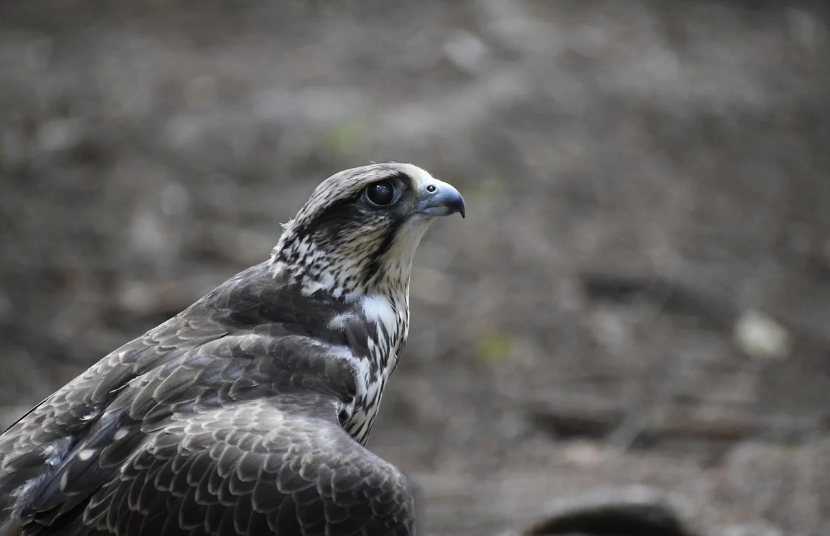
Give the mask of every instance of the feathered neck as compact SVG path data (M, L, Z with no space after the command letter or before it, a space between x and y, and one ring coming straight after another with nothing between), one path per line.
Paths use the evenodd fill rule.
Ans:
M428 224L414 225L405 224L396 229L375 230L345 241L329 241L323 244L315 242L312 235L295 233L289 224L279 242L272 252L271 260L272 272L286 274L298 284L304 294L309 295L322 292L335 299L353 302L364 296L383 295L396 302L408 296L413 257Z

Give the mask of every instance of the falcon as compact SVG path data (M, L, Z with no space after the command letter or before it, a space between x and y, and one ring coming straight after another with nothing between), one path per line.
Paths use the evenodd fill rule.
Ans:
M0 536L94 535L141 536L200 536L271 535L282 536L415 535L413 498L404 474L365 448L386 384L407 341L409 319L409 283L413 256L427 228L438 217L466 211L459 191L412 164L385 163L345 170L324 180L285 228L269 259L234 276L176 316L114 351L35 407L0 436Z

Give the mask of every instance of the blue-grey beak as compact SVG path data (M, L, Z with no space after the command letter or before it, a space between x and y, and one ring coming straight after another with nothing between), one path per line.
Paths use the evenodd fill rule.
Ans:
M450 185L436 180L434 183L429 184L423 193L416 207L416 211L432 216L446 216L455 213L460 213L463 219L465 216L465 204L463 198L456 188Z

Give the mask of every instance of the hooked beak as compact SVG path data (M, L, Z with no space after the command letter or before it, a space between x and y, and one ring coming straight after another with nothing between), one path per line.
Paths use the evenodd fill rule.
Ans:
M436 180L429 183L424 190L420 200L416 206L416 211L422 213L435 217L446 216L459 212L463 219L465 216L465 204L461 195L458 190L449 184Z

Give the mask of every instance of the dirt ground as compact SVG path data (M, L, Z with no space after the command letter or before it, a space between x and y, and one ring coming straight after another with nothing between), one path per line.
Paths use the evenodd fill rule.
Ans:
M467 199L468 218L439 221L420 250L412 278L412 337L387 393L370 447L408 473L418 490L421 535L462 535L569 534L830 535L830 78L830 9L820 2L496 0L319 0L117 0L3 1L0 6L0 402L5 423L111 350L177 312L229 276L267 257L282 228L319 180L339 170L373 161L412 161L458 187ZM612 513L635 510L630 524Z

